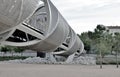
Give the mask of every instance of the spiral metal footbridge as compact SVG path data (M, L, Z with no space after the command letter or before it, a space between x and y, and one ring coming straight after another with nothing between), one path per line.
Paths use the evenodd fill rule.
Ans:
M63 17L52 3L50 0L0 0L0 43L6 45L14 46L23 47L33 50L39 51L42 52L52 52L53 54L60 55L70 55L76 52L81 53L83 52L84 48L84 46L82 42L77 35L69 25Z

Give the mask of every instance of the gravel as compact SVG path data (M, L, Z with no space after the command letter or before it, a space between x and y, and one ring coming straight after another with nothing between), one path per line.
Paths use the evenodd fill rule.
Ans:
M74 60L73 61L68 63L64 62L57 62L50 60L52 59L47 58L33 57L34 58L29 57L29 58L23 60L19 59L6 61L2 61L2 63L16 63L21 64L19 63L32 64L75 64L88 65L96 65L96 59L93 57L85 56L81 56L77 58L72 59Z

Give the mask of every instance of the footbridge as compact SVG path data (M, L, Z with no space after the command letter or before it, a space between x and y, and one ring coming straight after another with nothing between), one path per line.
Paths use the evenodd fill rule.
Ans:
M4 45L8 45L12 46L23 47L27 49L29 49L41 52L52 52L52 54L59 55L63 55L67 56L77 52L79 54L81 54L83 52L84 48L84 46L81 40L80 39L70 26L59 12L57 9L50 0L0 0L0 43Z

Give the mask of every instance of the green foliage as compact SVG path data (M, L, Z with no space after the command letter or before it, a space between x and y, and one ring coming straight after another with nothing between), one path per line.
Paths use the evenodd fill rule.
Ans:
M22 48L9 46L1 46L0 49L1 52L4 52L3 56L6 55L4 54L8 52L12 53L12 57L13 56L13 52L20 53L21 53L22 56L22 52L25 50Z
M114 42L113 40L113 51L115 51L116 53L116 51L119 52L120 52L120 33L115 33L114 37L113 38Z
M6 52L11 51L11 48L9 46L3 46L0 48L1 52L8 53Z
M95 40L96 39L102 37L103 37L103 35L106 29L103 25L97 25L97 26L94 31L93 33L94 35Z
M87 32L83 33L82 32L81 36L79 35L80 38L83 42L85 47L84 48L87 52L88 54L90 50L90 46L92 45L90 45L92 41L91 41Z
M25 50L23 48L15 47L13 50L17 53L21 53Z
M98 24L95 30L97 30L99 32L104 33L102 32L106 30L106 29L104 25L99 24L99 26Z
M113 36L112 35L108 33L108 29L107 31L104 25L97 25L97 26L92 33L91 31L90 31L82 33L80 36L80 38L83 42L85 46L85 50L88 52L98 54L101 52L103 54L100 54L104 57L106 54L110 54L111 50L112 52L113 40Z
M109 57L111 56L107 57L106 55L105 57L101 59L103 60L102 63L106 65L110 65L111 64L116 65L116 57L114 56ZM96 64L100 65L98 64L100 64L100 60L98 56L96 59ZM118 62L120 65L120 58L118 58Z
M0 61L5 61L18 59L22 59L22 60L27 58L29 57L21 56L23 57L17 56L2 56L4 57L0 57Z
M20 53L22 53L24 50L23 48L14 47L10 46L1 46L0 51L4 53L3 55L4 57L6 53L9 52L12 54L13 57L13 52ZM23 54L21 54L21 55L22 55Z
M94 45L96 46L95 49L97 52L96 52L99 56L100 52L102 57L103 57L108 54L110 54L110 52L112 48L113 47L109 44L108 40L106 40L105 38L101 38L97 40L100 41Z

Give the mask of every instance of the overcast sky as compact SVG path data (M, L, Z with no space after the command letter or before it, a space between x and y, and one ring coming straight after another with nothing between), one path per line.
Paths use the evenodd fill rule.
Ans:
M113 25L117 26L115 25L120 25L120 0L51 0L56 7L57 7L60 12L64 17L70 25L74 30L76 33L80 34L82 32L89 31L87 30L93 31L93 30L96 26L97 24L101 24L109 26Z

